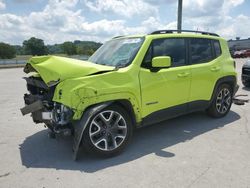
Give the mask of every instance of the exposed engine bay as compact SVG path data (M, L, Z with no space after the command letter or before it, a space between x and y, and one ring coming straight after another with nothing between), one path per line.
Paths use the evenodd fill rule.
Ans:
M45 123L46 126L52 130L52 132L57 132L61 129L70 128L69 124L71 120L73 113L73 111L69 108L62 104L55 102L52 101L56 85L55 85L48 87L40 77L36 77L33 76L29 77L25 77L24 79L26 80L27 84L27 90L30 92L24 95L25 107L21 109L22 114L25 115L29 113L31 113L32 118L35 123Z

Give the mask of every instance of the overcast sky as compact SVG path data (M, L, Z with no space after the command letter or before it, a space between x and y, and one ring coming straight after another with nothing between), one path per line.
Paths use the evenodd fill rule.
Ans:
M21 44L24 40L34 36L42 39L48 44L60 43L65 41L84 40L91 40L103 42L114 36L132 34L142 34L159 29L176 29L177 7L177 0L0 0L0 42L5 42L13 44ZM203 30L217 33L229 40L238 36L242 38L250 38L250 0L183 0L183 29Z

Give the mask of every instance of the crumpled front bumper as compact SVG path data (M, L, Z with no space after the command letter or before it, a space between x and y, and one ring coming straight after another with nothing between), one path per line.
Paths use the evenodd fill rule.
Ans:
M48 104L46 108L45 102L43 102L41 97L37 95L27 94L25 94L24 97L25 106L22 108L20 110L23 116L24 115L32 113L31 114L32 118L35 123L44 123L49 124L52 120L53 119L52 114L48 108Z
M20 109L23 115L25 115L31 113L32 118L35 123L39 123L52 124L56 126L59 125L64 125L68 124L71 120L73 113L71 109L67 107L62 104L54 102L43 101L37 96L30 94L25 94L24 97L25 105L26 106Z

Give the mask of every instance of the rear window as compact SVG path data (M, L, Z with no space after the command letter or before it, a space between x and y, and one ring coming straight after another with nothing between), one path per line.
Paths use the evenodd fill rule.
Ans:
M215 57L219 57L221 54L221 49L219 41L215 40L213 40L214 49L215 53Z
M191 38L190 41L190 48L191 64L207 63L213 59L213 53L211 40L207 39L195 38Z

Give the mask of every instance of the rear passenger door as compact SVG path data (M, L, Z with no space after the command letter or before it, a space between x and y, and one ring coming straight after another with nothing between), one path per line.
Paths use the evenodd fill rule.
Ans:
M199 108L203 110L206 104L207 106L210 99L216 82L221 69L220 58L221 52L220 45L219 41L210 39L200 38L189 38L189 60L192 76L189 102L191 102L189 106L190 110Z

